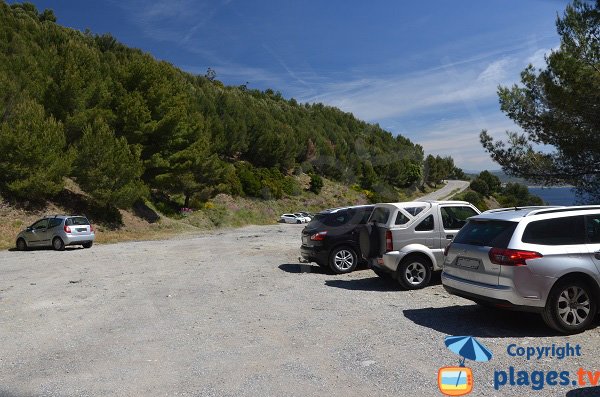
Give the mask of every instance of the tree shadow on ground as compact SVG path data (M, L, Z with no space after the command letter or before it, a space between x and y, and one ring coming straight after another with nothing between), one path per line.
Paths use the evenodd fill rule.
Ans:
M97 203L91 198L82 194L80 194L64 189L54 197L51 202L56 205L63 208L69 212L67 215L84 215L93 223L100 224L111 229L117 229L123 226L123 220L121 214L117 208L113 206L102 206Z
M540 314L511 311L485 307L478 305L457 305L438 308L407 309L403 311L405 317L419 325L427 327L448 335L467 335L481 337L502 337L555 336L560 334L545 325Z

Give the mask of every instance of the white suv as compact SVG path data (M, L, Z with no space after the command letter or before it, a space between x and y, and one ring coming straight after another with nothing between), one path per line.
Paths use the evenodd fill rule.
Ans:
M443 267L442 284L448 292L485 305L540 313L547 325L561 332L570 334L580 332L592 326L597 313L600 296L600 206L580 206L576 207L542 208L517 208L489 211L470 219L467 224L458 234L447 251Z
M404 289L419 289L428 285L433 271L441 270L444 250L469 217L477 215L481 212L470 203L462 201L416 201L414 202L386 203L376 204L367 225L361 230L360 243L361 252L375 273L383 277L393 276Z

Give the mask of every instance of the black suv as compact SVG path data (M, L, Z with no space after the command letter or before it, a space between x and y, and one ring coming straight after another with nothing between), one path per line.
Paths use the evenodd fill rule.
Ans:
M335 274L349 273L355 269L361 256L359 244L359 226L364 225L367 221L374 207L373 205L347 207L330 209L317 213L302 231L302 237L301 254L304 262L315 262L322 267L329 267Z

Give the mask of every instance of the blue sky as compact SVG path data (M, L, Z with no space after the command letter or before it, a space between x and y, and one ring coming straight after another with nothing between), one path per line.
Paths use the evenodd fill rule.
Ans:
M498 169L479 145L478 134L484 128L500 139L506 130L518 129L499 109L496 91L498 84L511 85L518 82L520 71L530 63L540 67L544 65L544 55L559 45L555 25L557 13L561 15L568 2L560 0L510 0L404 1L382 0L363 1L321 0L290 1L260 0L156 0L34 1L38 9L52 8L60 24L81 30L88 28L97 33L111 32L120 42L139 48L192 73L204 74L209 66L225 84L238 85L248 82L249 88L271 88L302 102L320 102L338 107L366 121L377 123L394 134L401 134L424 147L426 154L451 155L459 167L468 170Z

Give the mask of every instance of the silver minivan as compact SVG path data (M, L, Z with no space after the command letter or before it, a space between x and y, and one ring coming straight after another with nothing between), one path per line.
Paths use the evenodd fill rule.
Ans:
M40 219L19 233L16 239L16 248L21 251L28 249L30 247L51 247L57 250L64 250L65 246L72 245L81 245L85 248L91 248L95 239L95 232L93 227L87 218L83 216L77 216L55 215Z
M446 249L442 275L443 286L448 292L485 305L540 313L548 326L565 334L581 332L591 326L597 313L600 296L600 206L580 206L576 207L517 208L489 211L471 218Z

